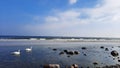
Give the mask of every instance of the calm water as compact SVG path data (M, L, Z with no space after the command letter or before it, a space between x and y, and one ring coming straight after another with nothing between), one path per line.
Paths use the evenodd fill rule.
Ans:
M120 52L120 48L117 46L120 46L120 43L118 42L63 42L45 41L0 41L0 68L42 68L44 64L60 64L60 67L63 68L72 64L77 64L81 67L85 67L84 68L88 67L92 68L94 67L93 63L96 62L99 64L95 66L102 66L109 65L120 64L118 61L117 57L116 56L114 61L113 59L114 57L110 54L112 50L116 50L116 51ZM67 54L60 55L58 54L62 51L66 49L69 50L76 50L80 52L80 54L71 56L69 58ZM17 50L20 49L21 51L21 55L19 56L10 55L12 54L10 53ZM25 48L29 47L32 46L33 48L32 52L29 52L29 53L25 51ZM87 48L86 50L82 50L81 47L85 47ZM110 51L105 51L105 48L108 48L109 50ZM104 46L104 48L102 49L99 47ZM54 48L58 49L55 51L53 51ZM86 53L86 57L85 55Z

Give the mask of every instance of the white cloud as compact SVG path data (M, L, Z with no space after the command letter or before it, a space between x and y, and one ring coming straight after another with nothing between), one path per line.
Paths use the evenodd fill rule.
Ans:
M76 0L69 0L69 4L71 4L71 5L76 3L78 1Z
M120 34L120 30L119 30L118 26L116 26L116 24L118 25L119 24L120 26L120 0L101 0L101 2L95 5L97 6L93 8L84 8L80 9L80 8L75 9L71 9L64 11L60 11L54 12L54 15L49 15L45 17L45 23L43 24L31 25L33 26L29 25L27 26L28 30L29 28L33 28L32 31L38 32L37 34L41 33L38 31L45 31L42 33L46 33L52 35L67 35L71 36L71 35L75 36L79 35L80 36L85 36L83 35L88 36L118 36ZM70 4L73 4L77 2L77 0L70 0ZM115 31L114 33L111 31ZM34 29L33 27L34 25ZM107 24L109 25L106 25ZM104 31L101 31L102 30Z
M50 25L54 24L55 28L58 24L59 26L57 28L65 27L65 28L69 27L73 27L79 25L81 25L89 23L119 23L120 15L119 10L120 12L120 6L119 2L120 4L119 0L117 0L114 3L114 0L104 0L100 3L98 4L102 6L97 7L99 6L92 8L88 8L78 9L80 8L76 9L73 9L64 11L60 11L53 14L55 15L51 16L47 16L46 19L46 23L50 24ZM118 2L117 4L115 3L117 2Z
M47 17L46 18L46 22L58 22L59 20L57 17L49 16Z

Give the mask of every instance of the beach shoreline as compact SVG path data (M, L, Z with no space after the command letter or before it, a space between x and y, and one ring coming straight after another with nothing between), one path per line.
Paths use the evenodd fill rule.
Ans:
M12 66L12 64L15 64L14 62L21 63L15 66L18 67L19 65L23 65L24 61L28 64L28 59L32 59L29 62L35 66L36 66L36 64L39 64L42 68L44 64L60 64L61 68L63 68L67 65L69 66L73 64L77 64L81 67L88 67L92 68L94 67L94 63L97 63L96 67L105 68L106 68L118 66L120 65L115 65L120 63L119 60L119 58L120 56L115 57L111 55L111 52L114 50L118 52L119 54L120 50L120 43L118 42L78 42L62 41L44 40L0 40L0 54L1 52L0 58L2 58L4 59L1 59L1 63L0 65L3 65L4 68L5 62L6 64L5 60L11 62L10 65L7 66ZM11 52L17 49L19 49L23 52L22 54L19 58L15 57L20 61L16 61L14 60L15 58L14 56L10 55L10 51ZM24 49L31 46L33 47L33 51L30 54L30 55L26 53ZM7 60L7 58L10 56L13 60ZM71 53L66 53L63 51L67 50L67 51ZM5 58L1 57L3 56L8 56ZM75 54L73 53L74 51L75 53ZM34 63L34 64L32 63L33 61ZM24 67L22 68L27 68L25 67ZM4 64L2 64L3 62ZM30 66L29 64L28 66ZM54 62L51 62L52 61Z

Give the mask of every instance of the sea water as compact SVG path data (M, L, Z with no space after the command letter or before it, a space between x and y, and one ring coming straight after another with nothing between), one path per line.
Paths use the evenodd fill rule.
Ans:
M43 40L45 41L37 40L7 40L3 40L1 41L0 42L0 68L43 68L43 65L46 64L59 64L61 68L64 68L69 66L73 64L78 64L80 68L81 67L85 68L90 67L88 68L100 67L108 65L111 65L120 64L118 61L119 60L118 57L114 57L111 55L111 51L115 50L119 52L120 52L120 47L119 49L120 43L118 42L75 42L57 41L51 41ZM59 55L60 51L61 52L65 50L77 51L81 52L77 55L69 55L69 56L66 54ZM21 50L21 54L18 56L12 55L11 53L20 49ZM33 48L31 52L26 52L25 49L30 47L32 46ZM96 65L92 64L95 62L98 64ZM82 47L86 47L86 49L82 49ZM105 48L108 48L108 51L105 50ZM99 48L102 46L104 46L104 48ZM55 49L57 50L52 50Z

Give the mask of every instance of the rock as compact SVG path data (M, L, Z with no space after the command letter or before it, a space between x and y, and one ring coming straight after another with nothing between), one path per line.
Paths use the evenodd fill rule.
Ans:
M112 59L115 60L115 58Z
M77 54L75 55L79 54L79 51L74 51L74 54Z
M102 49L104 49L104 46L99 47Z
M114 65L106 66L101 67L103 68L120 68L120 65L118 64Z
M67 51L69 50L64 50L65 53L69 52Z
M47 64L42 67L44 68L60 68L60 65L58 64Z
M105 51L109 51L109 49L107 48L105 48Z
M98 63L96 62L92 63L95 65L98 65Z
M82 55L86 56L88 55L84 54Z
M76 64L74 64L69 68L78 68L80 67Z
M64 53L64 52L60 52L59 55L65 54Z
M74 68L78 68L80 67L76 64L73 64Z
M69 54L68 58L70 55L77 55L81 52L77 51L70 50L68 51L69 50L64 50L64 52L60 52L59 55L66 53L68 56Z
M70 68L74 68L74 66L70 66Z
M74 55L74 51L71 51L67 52L67 54L72 55Z
M120 60L117 61L120 62Z
M120 58L118 57L117 57L118 59Z
M113 50L111 53L112 56L117 57L119 54L117 51Z
M54 48L53 51L54 51L58 50Z
M88 48L85 47L80 48L84 50Z

